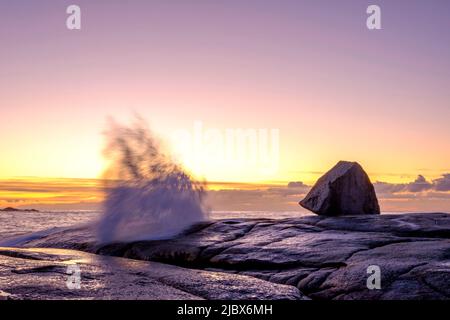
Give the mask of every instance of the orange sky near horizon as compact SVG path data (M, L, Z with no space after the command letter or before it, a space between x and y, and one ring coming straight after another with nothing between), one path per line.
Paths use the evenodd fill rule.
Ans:
M97 179L75 179L59 178L47 179L27 177L26 178L0 179L0 207L31 208L42 210L101 210L104 197L104 186L102 181ZM310 186L305 185L299 188L290 188L281 183L263 184L209 182L207 188L208 192L206 203L211 210L252 211L305 211L297 203L303 198L309 190ZM379 189L377 183L376 186L379 202L383 212L412 212L416 211L429 212L446 212L450 206L450 193L434 193L430 191L417 192L405 191L386 193Z

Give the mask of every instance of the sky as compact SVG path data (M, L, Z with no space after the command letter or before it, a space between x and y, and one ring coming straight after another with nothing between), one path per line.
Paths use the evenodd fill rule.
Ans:
M240 0L82 1L18 0L0 2L0 181L0 204L89 207L101 201L101 176L106 164L101 155L109 117L128 124L136 114L145 119L177 159L196 177L210 181L211 195L217 208L230 209L224 204L235 202L235 210L268 208L297 209L297 202L320 176L340 160L359 161L374 182L384 210L450 211L448 180L450 171L450 58L450 2L445 0L417 1L346 0L340 1ZM381 7L382 30L368 30L366 7L375 3ZM68 30L66 9L72 3L81 7L81 30ZM244 131L254 144L238 146L237 138ZM293 191L287 184L293 181L304 183ZM267 201L261 201L261 191L267 196Z

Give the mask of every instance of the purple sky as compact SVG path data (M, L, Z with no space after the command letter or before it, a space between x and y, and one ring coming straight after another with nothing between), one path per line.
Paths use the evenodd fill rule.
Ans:
M15 0L0 2L0 118L0 149L3 155L0 164L0 177L25 176L81 178L99 177L103 167L100 153L105 120L109 115L126 122L134 112L141 114L161 136L166 137L176 129L189 128L198 120L212 128L275 128L280 130L280 169L275 175L259 176L249 168L231 169L212 165L197 173L212 181L304 181L310 184L323 172L342 159L359 161L368 171L371 179L399 183L409 183L420 173L430 181L450 172L450 89L450 0L345 1L184 0L174 1L80 1ZM66 6L76 4L82 8L82 31L70 31L65 28ZM382 11L382 31L369 31L366 27L366 9L369 4L378 4Z

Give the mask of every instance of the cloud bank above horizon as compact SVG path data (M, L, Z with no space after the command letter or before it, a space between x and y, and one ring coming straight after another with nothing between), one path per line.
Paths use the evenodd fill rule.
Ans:
M35 208L47 210L97 210L101 209L104 187L101 179L21 179L3 179L0 183L0 206L5 207L9 206L27 208ZM256 184L212 182L208 184L207 203L211 210L225 211L305 211L297 203L306 196L312 186L299 181L292 181L285 184ZM376 181L374 186L383 212L412 211L430 212L435 211L449 211L450 205L450 173L445 173L440 178L429 180L420 174L414 181L406 183L392 183Z

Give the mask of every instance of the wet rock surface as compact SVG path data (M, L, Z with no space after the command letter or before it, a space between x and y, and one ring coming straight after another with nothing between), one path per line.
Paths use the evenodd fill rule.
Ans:
M217 272L235 275L243 275L273 283L290 285L299 289L301 293L312 299L450 299L450 215L441 213L384 215L333 217L311 216L278 220L262 219L223 220L196 225L175 239L112 244L104 246L97 245L91 231L85 228L62 231L21 244L30 247L62 247L88 251L103 255L126 257L131 259L162 262L204 272ZM368 290L367 285L367 268L372 265L379 266L381 271L381 290Z
M29 299L169 299L197 300L202 299L302 299L297 289L290 286L280 285L241 275L187 269L158 263L95 255L72 250L50 249L32 249L0 248L0 300ZM69 265L78 265L80 272L80 289L70 288L66 284L70 275L67 271Z

